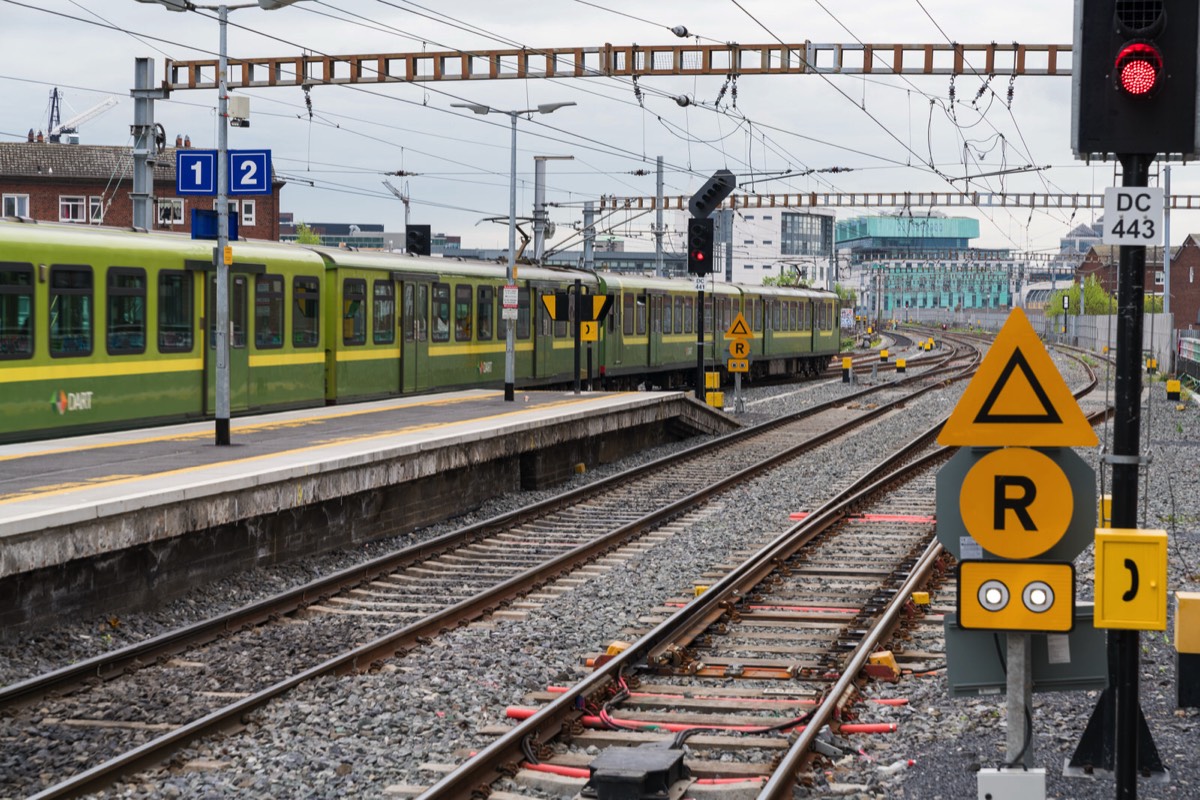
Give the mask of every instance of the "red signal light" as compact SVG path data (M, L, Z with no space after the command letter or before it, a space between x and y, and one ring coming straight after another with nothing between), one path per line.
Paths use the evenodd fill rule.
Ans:
M1121 49L1115 61L1116 84L1127 93L1136 97L1147 97L1157 86L1164 62L1159 51L1151 45L1144 43L1130 43Z

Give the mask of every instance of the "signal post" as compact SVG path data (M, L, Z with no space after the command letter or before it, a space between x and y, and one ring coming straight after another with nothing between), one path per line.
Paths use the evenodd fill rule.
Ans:
M1151 161L1189 160L1200 154L1200 130L1196 124L1198 48L1200 40L1200 6L1193 0L1165 0L1153 3L1134 3L1117 0L1076 0L1072 78L1072 147L1078 160L1114 157L1122 164L1122 189L1115 194L1117 217L1105 216L1104 243L1119 244L1117 332L1118 350L1115 396L1116 420L1111 454L1103 458L1112 469L1112 526L1135 538L1123 544L1130 556L1112 560L1101 555L1111 547L1101 531L1097 541L1096 599L1105 609L1095 623L1110 629L1107 648L1111 683L1100 699L1070 763L1070 770L1113 769L1118 799L1136 799L1138 772L1165 774L1139 705L1139 629L1165 629L1165 607L1161 619L1148 611L1165 602L1165 596L1147 599L1138 572L1161 558L1165 575L1165 544L1159 550L1157 531L1136 531L1138 488L1142 337L1145 246L1161 242L1161 218L1147 202L1163 191L1147 189ZM1109 599L1101 586L1115 584L1127 577L1129 588ZM1117 609L1143 603L1142 613L1123 613ZM1109 569L1127 569L1127 576L1112 575Z
M689 201L689 209L693 217L688 220L688 272L696 277L697 300L696 315L697 347L697 362L695 384L695 395L698 400L704 401L706 386L704 374L704 278L713 271L714 223L709 214L736 188L736 179L732 172L719 169Z
M1040 677L1034 663L1035 636L1044 637L1048 650L1051 636L1065 637L1070 652L1085 650L1074 631L1076 620L1074 559L1088 546L1096 525L1095 473L1070 447L1095 445L1098 440L1022 310L1014 308L938 437L939 444L962 446L937 476L938 539L959 561L956 617L945 624L950 682L983 682L970 673L978 668L994 672L1001 646L989 660L987 647L956 645L979 631L1005 634L1007 652L999 664L1007 697L1007 751L1003 768L979 770L979 796L1035 798L1045 797L1045 770L1028 769L1033 760L1031 696Z

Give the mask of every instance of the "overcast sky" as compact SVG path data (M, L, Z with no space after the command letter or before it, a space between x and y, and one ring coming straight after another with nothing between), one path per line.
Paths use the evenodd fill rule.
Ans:
M1114 181L1113 164L1084 165L1070 153L1070 78L1022 76L1014 82L1010 109L1007 76L985 82L977 77L744 76L725 89L723 77L615 79L506 80L347 87L318 86L311 89L311 118L301 88L249 89L252 127L230 130L230 148L271 148L276 173L287 179L281 206L301 220L384 224L389 231L403 229L404 208L382 183L385 178L411 195L411 221L462 236L465 246L506 247L507 227L483 219L508 216L510 118L450 108L456 102L480 103L507 110L573 100L577 105L518 123L518 216L532 213L534 155L574 156L547 164L547 195L558 230L553 246L582 218L582 203L604 195L653 196L655 156L665 157L667 194L690 195L716 169L729 168L744 182L792 169L793 177L753 183L758 192L855 191L947 191L967 185L956 178L1032 165L1049 169L973 180L970 189L1017 192L1100 192ZM289 56L305 50L334 54L680 43L669 28L686 25L691 42L787 43L1071 43L1073 4L1064 0L854 0L636 0L526 0L516 3L476 0L309 0L270 13L254 7L230 13L228 54L232 57ZM0 0L0 141L19 141L47 124L50 90L62 92L64 120L113 96L120 104L80 127L85 144L129 145L135 56L153 57L158 80L165 61L215 57L219 28L213 12L173 13L158 5L127 0ZM980 218L980 245L1053 252L1069 227L1092 220L1091 212L941 209ZM170 142L187 133L194 147L216 148L215 90L178 91L155 107ZM621 217L606 220L631 249L652 249L651 216ZM1171 174L1174 193L1200 192L1195 166L1174 166ZM1191 212L1173 214L1171 241L1176 244L1200 222ZM840 209L839 219L879 210ZM798 172L831 168L851 171L795 176ZM680 94L696 102L685 109L671 99ZM411 177L386 177L401 169Z

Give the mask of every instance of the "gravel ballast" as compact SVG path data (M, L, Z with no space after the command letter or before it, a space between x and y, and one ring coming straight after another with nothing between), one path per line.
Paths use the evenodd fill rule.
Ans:
M253 716L243 733L189 747L171 766L142 773L105 794L116 797L377 797L400 785L429 785L438 775L421 766L430 763L453 764L491 740L477 731L498 722L505 705L523 704L524 693L580 679L582 656L643 626L637 620L667 598L688 591L704 570L789 527L788 513L814 508L876 457L949 412L962 386L870 425L848 444L828 446L726 497L720 512L641 555L549 601L523 619L497 620L454 631L376 674L323 679L300 688ZM871 798L975 798L975 768L998 766L1005 756L1004 698L949 699L941 670L930 676L868 687L868 693L909 698L907 707L871 707L872 721L897 721L900 733L834 742L847 748L802 795ZM427 538L468 523L460 520L397 539L288 566L255 570L192 594L157 611L112 621L102 617L46 631L0 648L0 681L4 682L157 633L368 559L408 541ZM1197 590L1200 579L1200 477L1194 467L1200 447L1200 406L1190 403L1180 412L1155 383L1142 422L1152 463L1143 473L1144 527L1164 527L1170 534L1170 589ZM1141 783L1139 798L1200 797L1200 767L1195 762L1200 714L1174 710L1174 665L1169 635L1142 633L1142 704L1160 754L1173 774L1168 784ZM1035 765L1048 769L1048 797L1088 799L1114 796L1113 778L1065 779L1061 774L1095 702L1095 693L1069 692L1034 695ZM760 388L748 392L747 419L765 418L846 393L841 383ZM470 517L483 519L526 505L548 493L521 493L493 501ZM1079 599L1091 599L1091 549L1076 561ZM1073 386L1083 381L1082 369L1065 359L1055 358ZM574 478L572 486L629 466L629 461ZM695 443L685 442L642 455L646 461ZM1096 467L1097 451L1078 451Z

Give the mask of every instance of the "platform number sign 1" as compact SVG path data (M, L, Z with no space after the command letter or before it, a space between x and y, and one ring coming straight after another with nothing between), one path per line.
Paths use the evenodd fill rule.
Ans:
M217 151L198 149L176 149L176 194L180 196L195 195L217 195Z
M1121 245L1159 245L1162 241L1162 224L1164 204L1164 190L1158 187L1106 187L1104 198L1104 208L1103 243Z

